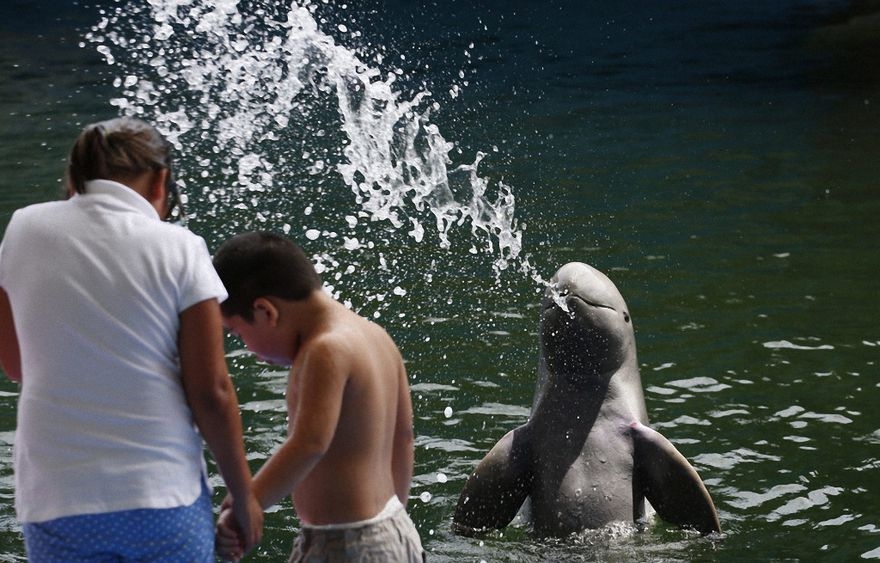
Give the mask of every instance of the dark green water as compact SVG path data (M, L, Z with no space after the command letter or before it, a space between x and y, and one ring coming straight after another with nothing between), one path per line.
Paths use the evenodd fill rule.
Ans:
M322 30L335 34L339 23L363 32L355 47L386 51L387 60L407 60L402 90L427 80L440 107L431 118L456 149L449 156L458 163L472 163L477 150L489 153L480 171L513 187L524 252L539 275L547 277L568 260L587 261L609 274L627 299L634 319L651 423L673 441L700 471L719 509L725 537L708 541L657 522L645 533L617 527L561 541L537 541L518 526L479 541L455 536L449 529L456 498L471 468L503 433L526 420L536 371L538 282L512 269L495 276L488 253L468 251L485 243L465 225L452 232L450 249L440 248L428 222L422 243L379 221L361 236L377 241L377 248L352 254L324 236L308 248L356 264L355 272L330 280L342 297L389 328L406 357L412 381L417 449L410 512L434 561L848 561L880 558L880 419L874 410L880 391L880 328L878 324L880 129L880 30L868 16L855 18L847 3L786 1L758 7L709 2L611 4L564 2L499 4L374 2L343 10L329 5L319 9ZM56 197L66 151L82 124L114 114L122 62L110 67L82 37L100 19L99 5L11 0L0 8L0 223L18 206ZM237 180L229 171L199 164L202 148L195 145L179 159L188 180L192 227L215 247L229 232L256 225L279 229L286 223L301 240L305 225L330 231L359 210L350 190L326 175L310 184L309 175L258 197L257 205L208 204L207 196ZM257 363L229 340L230 358L255 469L280 439L286 423L282 395L285 373ZM0 397L0 561L25 559L14 514L11 460L17 387L2 380ZM266 539L250 561L283 561L298 522L287 505L268 516ZM279 150L337 155L343 142L330 133L279 144ZM458 96L446 94L453 83L462 87ZM379 252L392 263L380 269Z

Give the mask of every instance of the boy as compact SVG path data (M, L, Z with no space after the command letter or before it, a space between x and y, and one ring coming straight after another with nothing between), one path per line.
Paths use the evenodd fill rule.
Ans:
M419 535L405 511L413 468L412 409L406 371L396 345L382 328L356 314L323 291L321 279L301 249L291 241L273 233L251 232L235 236L224 243L215 254L214 265L230 296L220 305L225 326L262 360L291 367L286 394L289 418L288 438L255 475L253 490L264 510L290 495L304 529L295 541L291 563L315 556L336 560L424 561ZM236 559L244 555L230 511L224 510L217 528L218 556Z

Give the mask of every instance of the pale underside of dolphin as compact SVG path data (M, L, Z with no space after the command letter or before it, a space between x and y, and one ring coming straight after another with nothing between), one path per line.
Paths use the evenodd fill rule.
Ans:
M502 437L477 466L460 495L452 523L458 534L473 535L505 527L511 522L527 499L530 506L529 517L537 535L562 536L620 521L639 521L645 517L645 500L649 501L662 520L708 533L721 531L714 503L696 470L666 437L648 427L647 413L637 364L634 331L627 306L615 285L604 274L587 264L573 262L557 270L543 301L540 324L538 380L530 420Z

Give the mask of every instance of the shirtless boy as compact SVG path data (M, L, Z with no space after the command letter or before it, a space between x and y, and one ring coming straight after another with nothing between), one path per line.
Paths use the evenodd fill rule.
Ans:
M302 525L289 561L301 561L315 555L342 560L423 561L424 555L418 533L405 510L413 469L412 409L406 370L396 345L381 327L357 315L326 293L312 263L298 246L280 235L251 231L226 240L214 256L214 265L230 296L221 305L225 327L262 360L290 367L286 396L289 422L288 437L254 477L253 490L264 510L290 495ZM217 555L231 560L244 556L233 516L226 509L221 515L217 532Z

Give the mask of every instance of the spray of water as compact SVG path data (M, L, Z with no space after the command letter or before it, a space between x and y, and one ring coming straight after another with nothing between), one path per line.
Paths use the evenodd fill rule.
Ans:
M492 183L478 171L485 154L477 153L473 162L454 166L449 155L453 148L430 118L440 107L426 87L405 96L397 85L403 72L391 66L380 50L369 60L337 42L316 20L316 5L300 0L281 10L275 2L253 2L241 10L237 0L148 0L147 4L121 3L116 11L108 11L85 38L118 73L114 82L122 94L111 102L123 113L151 119L187 159L190 166L182 175L192 202L190 221L209 216L231 229L269 227L279 221L288 232L292 215L302 222L302 235L311 240L334 240L333 247L314 256L321 269L337 279L357 269L356 259L343 258L339 252L375 251L382 233L401 232L420 245L434 229L439 248L449 249L454 228L470 225L471 254L490 255L496 277L512 266L535 277L527 258L522 255L522 232L515 217L515 197L510 187L500 181ZM338 36L361 37L341 23L331 30ZM338 197L342 185L350 190L347 203ZM385 255L378 251L379 266L389 268ZM301 211L291 211L290 201L301 200ZM406 291L395 285L395 295Z

